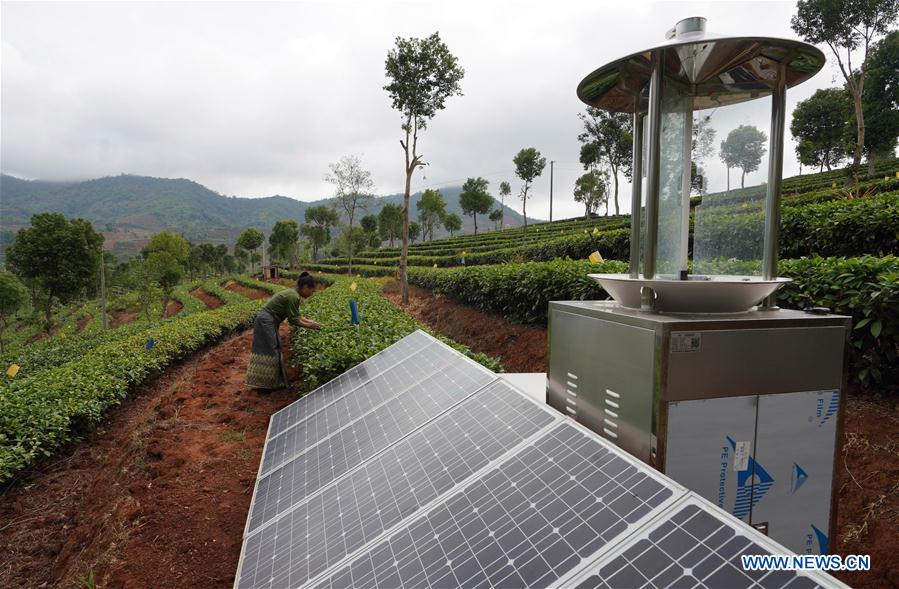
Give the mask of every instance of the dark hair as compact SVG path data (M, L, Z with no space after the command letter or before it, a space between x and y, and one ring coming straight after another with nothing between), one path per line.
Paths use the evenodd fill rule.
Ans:
M297 280L297 288L309 287L315 289L315 280L313 276L308 272L304 271L299 276Z

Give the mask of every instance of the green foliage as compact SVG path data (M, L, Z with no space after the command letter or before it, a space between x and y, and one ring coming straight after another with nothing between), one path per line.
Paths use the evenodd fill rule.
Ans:
M720 145L720 158L728 168L736 167L742 169L741 182L741 189L745 184L745 174L756 171L766 150L767 135L752 125L741 125L729 133L727 137Z
M44 329L48 334L52 327L52 311L55 304L68 304L98 283L103 236L95 231L91 223L83 219L70 220L60 213L43 213L32 216L31 227L19 230L15 242L7 249L6 256L8 267L29 285L37 288L41 292L40 303L44 313Z
M173 361L194 352L202 346L237 328L249 325L258 310L258 302L240 301L220 308L159 323L150 327L118 330L99 337L97 345L83 351L70 361L8 382L0 388L0 481L7 480L38 457L48 455L78 432L99 422L107 408L120 402L130 388L156 374ZM155 344L147 350L146 344L151 337Z
M577 137L582 144L580 160L586 170L609 166L614 184L613 198L615 205L615 215L619 214L618 189L618 173L622 173L630 180L632 163L632 142L633 126L632 117L625 113L615 113L593 107L587 107L586 112L578 115L584 125L584 131Z
M421 236L422 231L422 227L420 223L413 221L412 220L409 224L408 234L410 242L413 243Z
M503 211L500 207L491 211L488 218L494 222L494 230L499 231L500 227L503 216Z
M168 254L176 263L181 264L186 263L190 248L190 244L182 235L166 230L152 236L145 250L148 256L155 252Z
M28 293L25 287L13 274L4 271L0 271L0 354L3 354L3 335L5 330L8 326L9 322L24 305L27 301Z
M292 219L280 220L276 222L269 237L269 251L272 259L287 264L291 264L296 262L299 256L298 247L299 233L299 226L296 220Z
M445 216L443 220L443 224L445 228L450 234L451 237L458 231L462 230L463 225L461 217L454 213L452 213ZM496 210L500 211L501 217L503 212L501 208Z
M899 376L899 363L896 358L899 347L899 258L892 256L880 258L869 256L854 258L824 258L815 256L807 259L782 261L779 266L779 273L792 278L793 282L785 286L778 294L779 305L799 309L811 306L829 307L835 313L853 316L853 328L850 334L849 359L849 371L852 379L867 387L895 381Z
M865 149L870 163L879 157L891 157L895 152L899 130L899 31L894 30L872 47L866 66L868 71L862 95L862 104L865 122Z
M164 297L164 305L171 296L173 288L183 279L183 269L177 258L173 254L166 250L151 251L145 262L153 282L159 285Z
M600 172L596 170L590 170L578 178L575 183L575 188L573 193L575 202L582 202L585 206L585 218L595 213L602 204L608 201L607 184L608 175L604 172Z
M426 189L415 206L419 212L419 219L422 226L424 239L433 239L433 233L435 228L439 227L443 219L446 215L446 202L439 190Z
M522 180L523 184L520 195L523 206L522 212L524 219L524 236L527 232L527 224L526 205L527 201L530 196L529 192L531 184L535 179L541 175L546 163L546 159L534 147L521 149L513 159L516 175Z
M803 165L830 169L845 159L851 150L851 146L846 145L844 137L852 109L851 97L846 90L838 88L818 89L809 99L799 102L793 112L790 130L793 136L798 142L796 150L799 161Z
M487 189L489 183L485 178L478 177L476 178L468 178L465 182L460 197L460 205L464 214L472 216L474 224L474 234L477 235L477 214L487 214L492 206L493 202L493 198L489 193Z
M264 240L264 235L256 229L251 227L243 231L238 237L236 242L236 246L242 249L255 254L257 249L261 246ZM252 271L255 271L255 263L254 256L250 255L250 259L252 266Z
M418 323L389 301L381 294L379 285L367 279L347 277L336 277L332 285L304 302L302 309L303 316L319 322L324 327L319 331L301 329L294 331L293 352L293 362L298 366L302 366L304 377L303 389L310 390L318 387L416 330L423 329L494 371L500 371L498 361L482 354L475 354L463 346L437 335ZM362 323L358 327L351 324L349 300L357 300ZM356 291L350 290L350 285L355 282L357 286Z
M612 261L594 265L587 261L566 261L559 260L550 262L496 265L446 269L409 268L409 282L439 293L446 294L484 310L500 313L511 320L525 323L546 322L548 308L548 302L552 300L571 300L604 299L608 297L595 281L587 277L587 273L619 273L627 271L627 265L622 262Z
M401 236L403 228L403 210L402 206L393 204L385 204L382 208L378 216L378 223L379 235L381 239L389 241L390 247L394 247L394 240Z

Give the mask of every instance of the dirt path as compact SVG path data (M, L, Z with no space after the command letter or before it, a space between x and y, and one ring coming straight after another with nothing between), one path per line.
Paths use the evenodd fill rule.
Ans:
M267 292L262 290L250 288L233 281L230 281L224 285L225 289L241 294L249 299L256 300L269 297L271 295Z
M139 306L137 305L124 309L110 312L109 328L113 329L132 323L137 320L140 315L141 310Z
M865 573L836 573L837 577L854 588L899 588L899 555L895 552L899 544L899 389L891 389L878 396L851 389L848 399L844 428L845 440L840 466L837 537L838 554L871 554L873 570ZM500 357L506 372L546 372L546 327L523 326L418 287L410 286L410 303L405 309L408 314L439 332L477 351ZM399 282L395 281L385 285L385 295L398 306L400 302Z
M78 320L76 324L76 333L79 333L84 330L87 325L93 318L91 315L86 315Z
M179 313L183 309L184 305L179 301L175 299L168 300L168 302L164 311L164 317L168 318L173 316Z
M507 372L546 372L546 329L541 326L530 326L512 323L498 315L485 312L442 295L435 295L425 289L409 285L410 300L405 310L411 316L439 332L469 347L476 352L481 352L500 358L503 368ZM384 286L384 294L395 304L401 307L401 293L399 281L393 281Z
M189 293L205 303L208 309L216 309L224 304L222 300L218 297L208 293L201 288L197 288Z
M263 395L242 385L253 332L249 331L233 336L171 368L150 385L140 388L120 407L112 411L102 426L51 460L43 463L0 498L0 587L82 587L78 579L93 571L97 586L103 589L161 587L230 588L237 565L243 530L270 415L296 398L286 391ZM282 337L289 341L287 325L282 326Z

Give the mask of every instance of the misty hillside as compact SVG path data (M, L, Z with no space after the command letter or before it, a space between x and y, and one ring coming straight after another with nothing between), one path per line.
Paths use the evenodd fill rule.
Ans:
M3 174L0 178L0 230L3 243L10 241L13 232L28 225L32 214L42 212L60 212L70 217L81 217L89 220L106 236L106 247L118 255L132 255L145 245L150 235L164 229L179 231L191 240L232 243L241 230L253 226L266 233L277 220L293 218L302 224L306 208L320 204L331 204L331 199L306 202L282 196L258 198L225 197L192 180L123 175L80 182L52 182L20 179ZM440 189L448 204L447 210L464 218L464 232L473 232L472 218L461 215L458 198L462 188L457 186ZM367 214L377 214L385 203L402 204L402 194L376 197ZM520 214L506 207L505 224L512 227L521 225L523 220ZM415 193L411 198L410 218L417 218L416 204L421 193ZM485 216L479 216L478 225L480 232L493 225ZM435 237L443 236L446 232L435 231Z

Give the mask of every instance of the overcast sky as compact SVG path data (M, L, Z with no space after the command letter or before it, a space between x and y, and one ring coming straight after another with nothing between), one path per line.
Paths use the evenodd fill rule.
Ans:
M451 98L423 135L419 146L430 166L413 179L413 189L461 184L468 176L485 176L494 191L502 179L512 181L514 195L519 191L511 160L519 148L532 146L556 162L554 218L582 215L582 207L570 200L573 182L583 171L578 163L580 122L576 115L584 109L574 92L579 81L592 70L625 54L664 42L664 32L682 17L704 15L710 32L794 37L788 22L796 7L790 2L504 2L386 2L361 0L352 2L230 3L2 3L2 69L0 91L1 171L25 178L84 179L121 173L193 179L222 194L244 196L284 195L306 201L331 196L333 187L323 181L328 165L346 154L359 154L372 173L379 194L401 193L404 181L399 114L392 110L385 90L384 61L397 36L425 36L437 30L465 69L464 96ZM830 59L825 71L788 93L788 111L816 90L841 82ZM528 203L528 214L548 218L549 166ZM768 101L739 115L767 130ZM784 175L799 172L788 130ZM713 161L707 164L713 187L723 186L724 169ZM623 183L620 199L626 211L630 188Z

